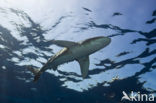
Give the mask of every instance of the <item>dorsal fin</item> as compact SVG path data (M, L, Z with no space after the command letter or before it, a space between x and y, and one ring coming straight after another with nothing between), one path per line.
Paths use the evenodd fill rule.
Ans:
M70 41L58 40L53 40L51 41L54 45L55 44L61 47L65 47L69 48L76 45L80 45L78 43Z

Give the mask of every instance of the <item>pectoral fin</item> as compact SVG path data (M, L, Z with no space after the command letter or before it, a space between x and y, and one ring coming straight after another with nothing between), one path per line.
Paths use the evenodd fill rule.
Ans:
M84 78L87 76L89 68L89 56L85 57L84 57L77 60L79 62L82 76Z
M61 47L65 47L69 48L73 46L78 45L78 43L70 41L58 40L52 40L52 43L57 45Z

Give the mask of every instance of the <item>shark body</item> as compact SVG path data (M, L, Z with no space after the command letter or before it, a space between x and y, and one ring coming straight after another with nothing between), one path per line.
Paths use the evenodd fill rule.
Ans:
M45 65L40 69L36 69L30 68L28 69L35 75L34 80L35 81L37 81L42 73L49 69L57 70L57 67L62 64L76 60L80 65L81 73L83 78L85 78L87 76L89 68L89 55L92 54L108 45L111 41L111 39L107 37L99 36L101 37L96 37L85 40L81 42L76 43L76 42L60 40L52 40L52 43L62 47L65 47L49 59Z

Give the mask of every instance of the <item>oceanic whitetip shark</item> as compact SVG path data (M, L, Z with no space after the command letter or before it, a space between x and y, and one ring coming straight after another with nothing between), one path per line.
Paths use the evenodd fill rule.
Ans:
M40 69L36 69L30 68L28 69L35 75L34 80L35 81L37 81L42 73L46 71L47 69L51 69L56 70L59 65L70 62L75 60L79 63L81 71L82 77L85 78L87 76L89 68L89 55L90 55L99 50L107 46L111 41L111 39L107 37L99 36L101 37L96 37L85 40L81 42L76 42L60 40L52 40L51 42L54 44L64 48L58 52L48 60L46 64Z

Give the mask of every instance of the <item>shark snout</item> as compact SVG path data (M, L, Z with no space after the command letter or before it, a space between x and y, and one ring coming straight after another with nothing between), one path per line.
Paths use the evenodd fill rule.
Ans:
M101 38L101 41L104 46L108 45L109 43L110 45L111 40L112 39L108 37L105 37Z
M111 38L107 37L105 37L105 39L108 43L109 44L111 42Z

